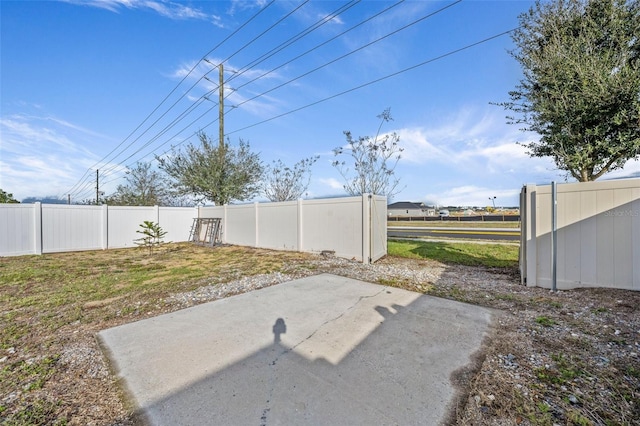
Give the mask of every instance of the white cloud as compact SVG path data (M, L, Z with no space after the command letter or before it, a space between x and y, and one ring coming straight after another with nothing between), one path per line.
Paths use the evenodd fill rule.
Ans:
M228 14L233 15L239 11L251 10L252 9L261 8L265 6L268 0L231 0L231 6L229 9Z
M251 87L255 87L266 81L283 79L279 72L269 72L265 69L255 68L238 73L232 64L226 63L224 68L225 72L225 99L224 103L226 108L239 106L246 111L263 118L269 117L278 112L277 106L282 104L283 100L264 93L272 88L256 91L244 89L244 85L251 82ZM203 95L213 102L217 104L218 100L219 75L218 68L214 65L221 62L221 58L209 58L210 63L206 61L193 62L181 64L169 77L180 80L186 77L191 88L185 98L191 102L203 101ZM205 106L216 107L213 103L209 104L205 102ZM256 82L250 81L262 77Z
M319 177L318 182L324 185L332 190L342 190L345 188L344 187L343 183L334 178L320 178Z
M1 160L0 175L0 188L13 193L18 200L31 196L64 195L78 180L81 176L94 166L99 158L92 152L94 147L111 145L114 141L97 133L56 117L15 114L0 118L0 156ZM94 187L96 180L91 177L81 186Z
M558 175L551 160L547 158L531 158L526 152L526 147L519 145L518 141L534 140L537 136L531 133L526 134L507 124L499 114L471 109L463 109L439 125L427 127L404 128L396 131L400 137L400 145L404 148L403 161L415 165L438 165L446 167L452 173L458 172L467 174L471 171L488 175L503 175L507 174L530 175L536 180Z
M472 185L465 185L457 187L438 193L426 194L424 199L433 200L439 205L444 206L492 206L495 200L495 206L517 206L520 192L520 188L498 190ZM496 197L494 201L493 197Z
M208 14L199 9L193 8L180 3L168 1L140 0L95 0L91 1L79 0L62 0L69 3L77 5L93 7L104 9L112 12L117 13L123 8L132 9L150 10L162 16L176 20L187 20L191 19L196 20L211 21L215 26L224 27L222 17Z

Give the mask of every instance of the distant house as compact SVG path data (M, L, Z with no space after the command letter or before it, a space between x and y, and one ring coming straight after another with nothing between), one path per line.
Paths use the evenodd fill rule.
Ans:
M436 211L435 207L431 206L427 206L423 203L407 202L397 202L387 206L388 216L393 217L406 217L429 216L436 216Z

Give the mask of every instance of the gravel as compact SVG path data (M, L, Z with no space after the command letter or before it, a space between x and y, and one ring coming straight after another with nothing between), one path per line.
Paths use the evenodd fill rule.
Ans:
M603 425L607 424L640 425L640 292L605 289L585 289L553 293L547 290L522 286L516 271L504 268L496 269L442 264L434 261L385 258L370 266L331 256L316 256L310 259L294 261L280 272L239 278L222 284L214 278L203 280L198 290L171 295L162 301L144 302L133 312L116 316L101 323L99 327L109 327L319 273L331 273L365 281L397 287L501 310L492 336L476 356L470 368L458 377L451 377L461 390L453 424L464 425ZM85 327L77 323L58 329L59 343L50 349L60 355L57 364L58 373L40 392L30 392L40 400L65 401L63 416L71 420L67 424L100 425L131 425L135 423L116 378L112 375L94 338L97 326ZM19 350L7 348L0 351L0 367L22 356ZM22 392L18 389L4 398L17 398ZM60 414L56 405L41 408Z
M194 292L175 295L166 302L186 306L231 295L322 272L337 274L365 281L400 287L432 295L490 307L502 310L493 336L478 355L477 365L459 382L462 392L457 408L457 424L496 425L550 425L573 424L595 425L614 424L632 425L640 423L640 293L613 289L580 289L553 293L545 289L521 286L517 271L441 264L437 262L387 258L372 265L367 265L329 256L319 257L303 268L293 264L283 273L253 276L221 285L207 285Z

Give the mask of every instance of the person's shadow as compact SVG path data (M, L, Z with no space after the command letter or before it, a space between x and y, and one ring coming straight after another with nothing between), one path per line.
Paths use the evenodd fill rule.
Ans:
M274 335L274 344L280 343L281 340L280 335L286 333L286 325L284 319L280 318L278 318L272 328Z

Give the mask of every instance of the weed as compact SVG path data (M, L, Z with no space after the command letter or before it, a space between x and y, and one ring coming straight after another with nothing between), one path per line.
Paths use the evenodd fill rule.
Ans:
M569 422L569 424L573 424L579 426L591 426L594 424L589 419L581 415L579 412L572 410L567 415L567 419Z
M640 367L638 368L636 368L632 366L628 366L626 369L626 374L629 376L636 378L640 378Z
M42 425L49 424L59 426L63 426L67 424L66 419L60 419L56 418L56 414L59 404L49 401L38 400L21 407L19 410L3 423L3 425L11 426L16 425Z
M546 327L550 327L556 324L557 324L556 321L546 316L538 316L535 320L535 322L541 325Z
M519 297L513 294L507 293L505 294L496 294L494 297L495 299L500 300L515 302L515 301L519 301Z

